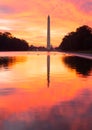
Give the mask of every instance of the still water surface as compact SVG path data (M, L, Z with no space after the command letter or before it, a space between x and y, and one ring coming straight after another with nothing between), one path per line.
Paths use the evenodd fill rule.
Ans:
M92 60L81 58L71 55L60 53L56 53L36 52L38 53L28 52L15 53L1 53L0 56L0 130L92 130Z

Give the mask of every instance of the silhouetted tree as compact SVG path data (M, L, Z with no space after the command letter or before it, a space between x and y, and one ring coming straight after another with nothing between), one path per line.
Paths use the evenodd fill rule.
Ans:
M8 32L2 33L0 31L0 51L24 51L28 50L29 47L27 42L26 41L12 36L12 34Z
M76 29L76 32L72 32L66 35L63 39L60 45L59 44L59 49L66 51L73 51L88 50L92 50L92 28L86 25L82 26Z

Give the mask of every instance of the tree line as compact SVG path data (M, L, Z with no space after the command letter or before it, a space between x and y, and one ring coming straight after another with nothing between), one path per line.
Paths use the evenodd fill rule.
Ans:
M25 51L29 49L29 45L28 44L25 40L17 38L12 36L12 34L8 32L3 32L5 33L0 32L0 51Z
M75 32L71 32L66 35L65 36L59 46L60 47L54 48L56 50L65 51L89 51L91 50L92 52L92 28L86 25L84 25L82 26L78 28L77 28ZM17 38L13 36L12 35L10 32L3 32L5 33L0 32L0 51L24 51L31 50L29 51L36 50L34 51L41 50L39 51L44 51L48 50L44 47L36 47L32 45L30 47L29 45L25 40ZM53 48L51 49L52 50L53 50Z
M65 51L84 51L91 50L92 52L92 28L86 25L84 25L82 26L78 28L77 28L75 32L71 32L66 35L63 39L58 48L59 49Z

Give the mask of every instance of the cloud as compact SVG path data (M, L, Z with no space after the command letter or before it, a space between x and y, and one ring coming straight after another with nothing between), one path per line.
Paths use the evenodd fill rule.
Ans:
M3 30L1 31L5 30L9 31L12 30L10 27L2 26L0 26L0 30Z
M3 5L0 5L0 13L9 14L13 12L14 12L13 8Z
M92 13L92 2L86 2L81 5L82 10L86 13Z
M17 91L16 90L15 88L0 88L0 96L5 96L13 94Z
M70 2L74 4L77 8L79 12L84 11L82 12L87 13L88 16L90 12L91 14L92 12L92 0L85 0L81 1L77 0L67 0Z

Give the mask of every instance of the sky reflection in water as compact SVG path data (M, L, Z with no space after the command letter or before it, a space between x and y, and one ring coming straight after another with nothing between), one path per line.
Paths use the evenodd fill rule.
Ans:
M45 54L41 53L31 54L25 54L21 56L9 56L0 58L0 130L62 130L92 130L92 126L91 122L92 118L92 85L91 81L92 77L92 61L90 60L62 54L58 53Z

